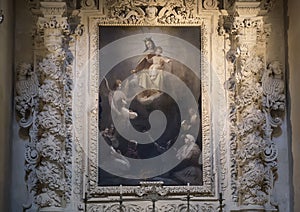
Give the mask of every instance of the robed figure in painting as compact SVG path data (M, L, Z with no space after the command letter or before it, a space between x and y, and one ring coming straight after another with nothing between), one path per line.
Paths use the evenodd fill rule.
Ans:
M155 45L151 38L147 38L144 40L146 48L145 52L147 53L138 63L138 64L133 72L138 73L138 85L147 90L138 96L139 101L144 103L148 103L159 97L162 92L161 91L165 88L164 75L164 71L170 71L171 67L171 60L161 55L163 51L162 47Z

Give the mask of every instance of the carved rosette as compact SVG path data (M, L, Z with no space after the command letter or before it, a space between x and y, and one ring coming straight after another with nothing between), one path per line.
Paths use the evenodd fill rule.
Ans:
M217 0L204 0L203 3L203 8L210 10L214 10L219 8L218 7L219 1Z
M281 125L280 111L284 111L285 104L284 91L284 86L282 78L282 68L278 61L272 62L268 65L266 64L265 49L267 28L264 28L263 17L257 16L260 9L259 2L237 2L235 6L235 12L238 16L232 18L233 22L230 29L231 48L228 52L228 60L233 63L233 67L230 79L225 83L226 87L230 92L229 96L231 100L230 108L231 114L230 118L231 126L231 145L232 171L232 180L231 184L233 192L233 200L237 202L237 206L256 207L260 207L261 209L276 210L276 205L272 199L272 190L276 179L277 159L277 151L275 142L272 139L274 130Z

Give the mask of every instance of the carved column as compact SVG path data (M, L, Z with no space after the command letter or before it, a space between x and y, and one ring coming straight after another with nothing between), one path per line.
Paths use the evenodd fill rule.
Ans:
M229 31L231 42L231 49L228 53L228 60L233 64L230 78L226 84L227 88L230 92L231 130L231 151L232 165L231 176L232 200L235 204L234 211L277 211L276 204L272 198L273 187L277 174L277 152L276 145L272 140L274 134L274 130L281 125L281 113L284 109L284 84L282 78L282 70L278 61L274 61L267 65L266 58L266 40L269 32L269 28L264 22L263 16L260 16L261 8L260 2L254 1L237 1L234 6L231 12L232 16L226 18L230 24Z
M47 52L38 65L38 69L40 77L39 100L39 112L37 116L38 132L39 140L37 144L37 150L40 154L40 161L39 165L36 169L37 176L41 189L36 197L37 203L41 208L51 207L64 208L70 199L71 177L72 133L71 135L72 127L71 107L72 73L67 56L67 40L65 36L69 33L69 28L66 17L62 17L66 6L64 2L41 2L41 10L44 17L40 17L37 22L39 31L44 39L44 45ZM54 208L53 211L57 210Z

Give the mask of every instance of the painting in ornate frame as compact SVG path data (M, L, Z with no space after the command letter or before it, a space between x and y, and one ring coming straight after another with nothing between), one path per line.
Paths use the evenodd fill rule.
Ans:
M200 116L201 112L200 67L200 27L145 27L101 26L99 36L100 55L99 118L99 185L133 185L142 180L149 181L163 181L165 185L184 185L188 183L194 185L202 185L201 133ZM158 109L164 114L157 114Z
M177 195L186 194L188 185L189 191L198 196L215 196L215 179L213 173L215 169L213 151L213 143L211 133L211 106L209 90L211 80L209 63L211 59L210 51L211 47L208 25L211 15L206 17L193 19L193 21L185 24L146 24L123 24L116 20L112 20L97 16L89 16L88 20L89 26L89 91L90 105L97 105L95 110L91 110L88 118L89 126L87 147L88 151L87 163L87 189L89 197L98 197L104 195L118 195L120 191L120 185L122 185L122 194L127 195L136 195L137 189L141 187L139 183L150 182L162 182L169 195ZM168 78L169 73L176 76L172 68L177 67L177 77L188 88L196 103L192 105L198 113L198 131L195 140L201 152L198 160L201 179L197 182L181 181L174 183L172 178L167 179L160 177L165 173L159 173L159 178L149 175L138 174L128 180L123 178L116 177L114 170L107 171L102 162L110 160L106 159L113 154L128 158L120 141L106 139L113 134L107 134L111 127L118 128L111 124L119 123L120 118L114 118L115 105L114 94L119 93L125 93L127 102L128 116L132 116L129 112L138 113L137 119L128 118L131 129L147 136L142 139L126 139L126 149L129 143L147 144L147 139L155 141L157 137L152 135L153 131L149 130L149 124L153 121L163 128L168 121L168 116L164 116L161 112L153 113L152 121L148 108L157 100L145 101L142 105L149 115L142 122L147 121L148 128L139 124L140 112L136 107L141 106L140 97L144 95L148 97L144 87L136 93L135 98L130 99L125 91L116 92L115 84L119 81L121 89L128 89L128 83L137 73L139 81L145 69L150 69L151 64L148 60L148 66L141 65L141 61L146 57L150 58L155 56L155 52L147 52L146 40L152 39L156 47L162 47L161 56L172 62L166 63L163 71L167 76L163 76L164 80ZM176 159L176 153L184 142L184 134L180 132L158 144L155 148L161 148L163 153L167 152L166 147L168 142L174 145L176 138L182 138L177 147L171 144L169 150L173 150L173 159ZM166 91L171 99L179 92L176 82L171 80L173 88ZM188 115L188 109L184 108L185 112L181 114L176 126L180 128L186 119L183 114ZM144 162L153 156L144 152L138 155L138 159L142 158ZM181 80L187 72L192 72L191 78L193 83ZM128 164L127 160L119 162L124 164L124 170ZM119 138L125 137L122 133L118 133ZM157 149L154 156L161 154ZM157 90L152 86L149 90ZM178 71L179 65L183 71ZM159 159L154 163L159 165ZM181 97L185 97L183 91ZM113 178L115 180L107 180ZM140 104L139 106L133 104Z

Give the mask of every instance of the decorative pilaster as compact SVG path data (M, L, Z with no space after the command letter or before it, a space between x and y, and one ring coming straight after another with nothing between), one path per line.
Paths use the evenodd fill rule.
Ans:
M71 183L72 173L72 143L73 138L72 129L72 55L68 49L70 40L65 36L69 34L69 26L67 22L67 18L62 16L66 11L66 6L65 2L41 2L40 10L43 16L38 18L37 25L37 39L42 39L43 42L42 47L36 54L37 58L35 62L36 66L33 70L30 65L25 64L20 66L18 76L16 104L20 117L20 127L28 130L29 141L26 145L25 162L25 170L26 172L25 181L27 185L28 197L28 201L24 206L24 211L61 211L66 208L70 200L72 187Z
M41 207L53 207L64 208L66 203L70 201L71 177L72 139L72 129L71 104L72 96L71 92L72 88L72 73L67 56L66 36L69 32L69 26L67 22L67 18L62 16L65 11L66 6L64 2L41 2L41 10L44 17L40 17L37 23L39 32L42 36L44 40L44 45L47 52L38 65L38 69L40 77L39 102L39 112L37 116L37 123L39 127L39 141L37 144L37 149L40 154L40 163L37 169L37 176L42 188L40 192L37 196L37 204Z
M229 30L231 42L231 49L228 53L228 60L233 64L230 78L226 83L226 87L230 92L229 97L231 102L229 111L231 111L230 117L231 129L230 137L231 157L231 175L232 179L231 183L233 202L237 202L234 210L261 211L277 211L276 204L272 199L273 186L276 179L277 161L277 150L276 145L272 138L274 129L281 126L281 113L284 109L285 102L284 93L284 84L282 78L282 68L278 61L271 62L268 66L266 60L266 40L269 33L269 27L265 25L263 17L259 15L261 8L260 2L254 1L237 1L233 7L232 16L226 18L231 22Z

